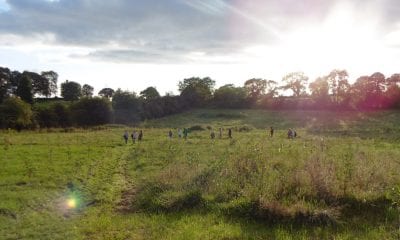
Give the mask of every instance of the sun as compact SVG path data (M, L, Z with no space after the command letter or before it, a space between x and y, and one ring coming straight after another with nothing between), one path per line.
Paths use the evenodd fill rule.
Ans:
M354 5L342 2L337 4L320 22L316 21L300 22L294 25L289 29L279 34L280 38L279 42L273 46L269 45L259 45L246 48L244 52L252 56L252 64L255 68L262 69L269 65L274 70L278 69L282 72L299 71L303 71L310 75L316 76L320 76L336 68L341 69L354 68L354 65L361 66L365 68L375 64L378 57L383 55L385 51L378 40L379 38L377 31L378 27L378 20L368 13L363 13L356 9Z

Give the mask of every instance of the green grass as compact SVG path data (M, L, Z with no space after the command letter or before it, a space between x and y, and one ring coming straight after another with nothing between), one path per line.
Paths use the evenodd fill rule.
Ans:
M121 141L124 128L112 127L95 131L83 130L68 133L2 132L0 140L0 239L368 239L399 239L399 214L397 203L399 199L400 167L399 128L400 112L341 113L315 111L301 112L243 110L197 110L195 111L143 123L144 142L126 145ZM190 132L188 141L179 138L168 139L167 134L170 128L189 127L196 125L212 128L246 129L246 131L234 131L232 140L227 138L210 140L210 130ZM287 128L296 128L300 137L294 140L285 139ZM67 209L64 204L72 196L79 200L77 209ZM276 132L272 139L267 136L267 127L275 126Z
M348 136L400 141L400 135L396 133L400 130L400 114L395 111L362 112L348 111L339 112L329 111L271 111L249 110L218 110L201 109L182 114L169 116L161 119L146 121L141 125L145 127L164 128L169 128L188 127L196 125L210 126L216 128L222 127L224 128L241 126L246 125L254 127L258 129L267 129L271 126L279 130L286 130L289 128L303 129L309 133L341 137Z

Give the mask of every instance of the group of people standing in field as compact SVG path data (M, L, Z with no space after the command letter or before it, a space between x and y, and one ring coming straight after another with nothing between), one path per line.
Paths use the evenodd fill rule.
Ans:
M218 136L221 140L223 136L223 129L221 128L219 128ZM210 137L211 139L215 139L216 135L214 131L215 130L211 130ZM232 129L230 128L228 128L228 138L232 138Z
M178 131L178 138L182 138L183 137L185 139L187 139L189 131L189 129L185 128L181 129L183 128L179 128ZM172 139L173 137L173 131L171 130L169 130L168 135L169 139Z
M135 144L137 140L138 142L142 141L143 137L143 130L137 131L138 130L134 130L131 134L131 136L130 134L133 143ZM129 134L127 130L124 133L123 137L125 141L126 145L128 142L129 138Z
M287 134L288 139L293 139L297 137L297 133L294 129L290 128L289 127ZM274 129L271 125L270 130L270 137L273 137L274 133Z
M138 142L142 141L143 137L143 130L136 131L135 129L130 135L133 143L135 144L137 140ZM177 132L178 138L183 138L186 140L188 137L189 129L185 128L179 128ZM294 129L290 128L291 129L288 129L287 135L288 139L293 139L297 137L297 133ZM124 140L127 145L129 138L129 134L127 130L126 130L123 136ZM219 127L218 134L218 136L221 140L223 137L223 129ZM269 132L271 139L274 135L274 129L271 125ZM168 135L168 139L172 139L174 135L172 130L169 130ZM216 135L214 130L211 130L210 137L211 139L215 139ZM232 139L232 128L228 128L228 138Z

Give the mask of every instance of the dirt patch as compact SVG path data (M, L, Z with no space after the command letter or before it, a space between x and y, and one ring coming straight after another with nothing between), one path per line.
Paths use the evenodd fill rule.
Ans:
M134 212L133 206L136 196L137 190L132 186L121 193L121 199L118 203L116 207L116 211L122 213L130 213Z

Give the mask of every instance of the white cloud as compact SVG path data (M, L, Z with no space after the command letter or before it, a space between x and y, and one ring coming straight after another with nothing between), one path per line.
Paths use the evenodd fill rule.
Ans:
M40 0L0 0L0 65L21 70L55 70L59 72L61 80L67 79L90 83L100 88L104 86L127 87L140 91L148 85L160 86L160 92L175 90L178 80L194 75L214 77L221 84L230 82L240 85L249 77L263 77L279 80L286 72L304 70L312 79L335 68L346 68L355 79L358 75L378 71L388 74L398 71L400 42L399 10L400 4L397 0L316 1L312 0L297 1L289 0L276 1L270 0L237 1L229 0L120 0L108 1L86 0L60 0L56 1Z

